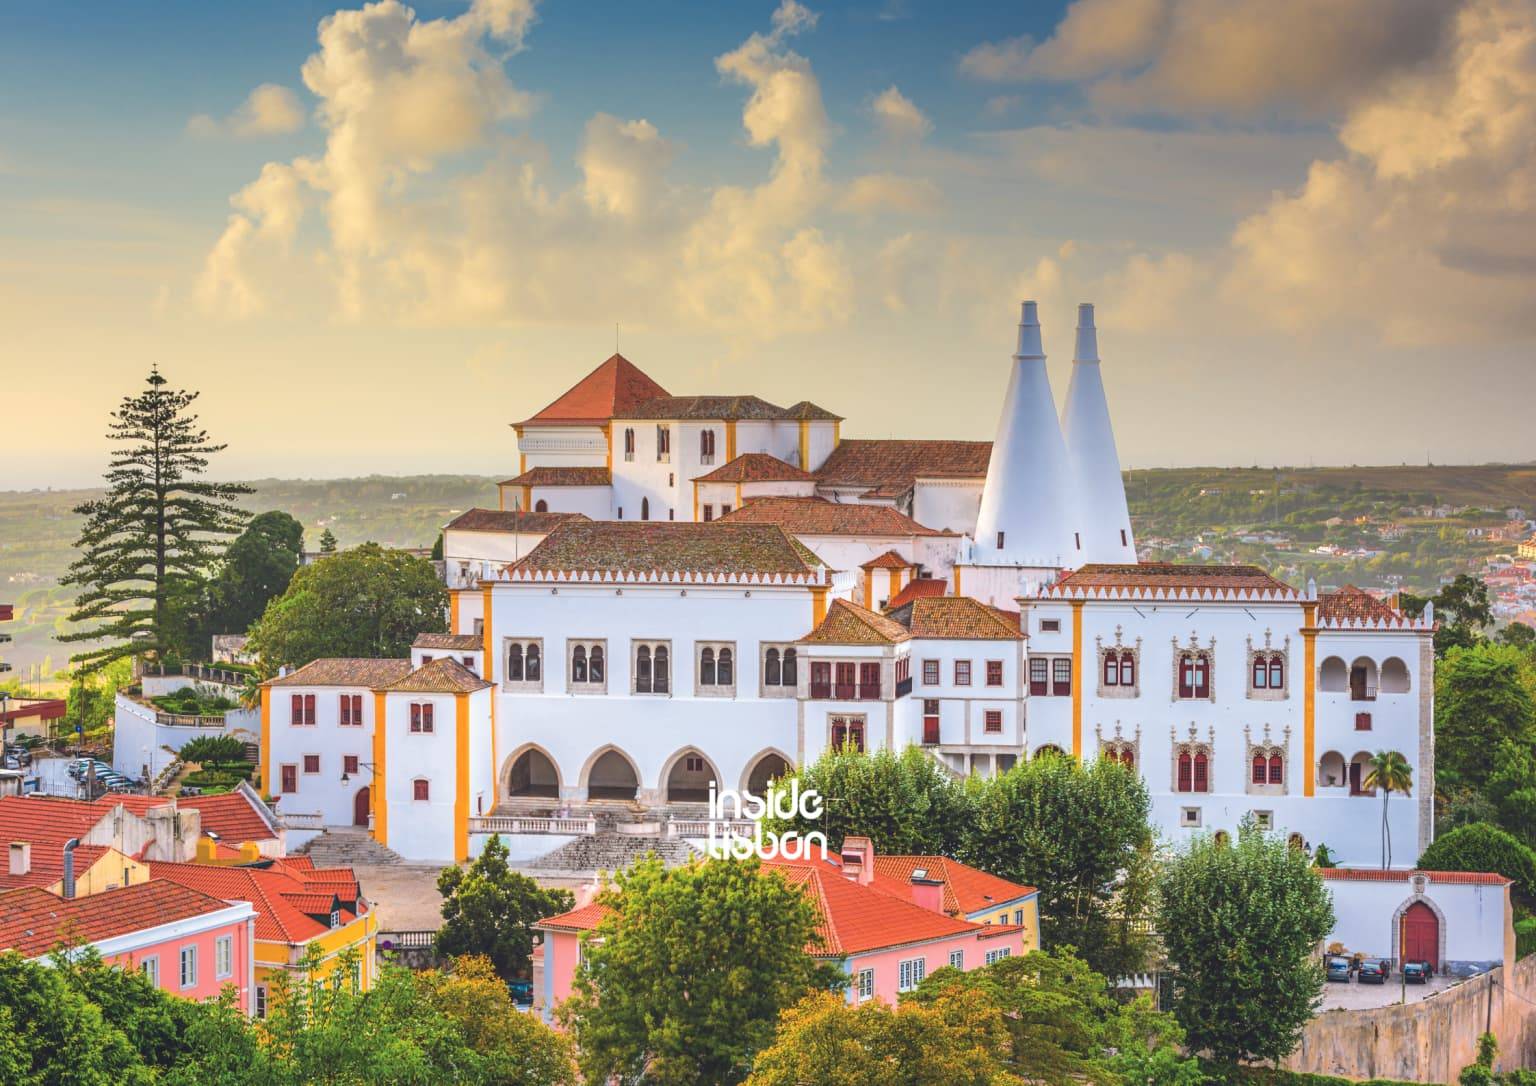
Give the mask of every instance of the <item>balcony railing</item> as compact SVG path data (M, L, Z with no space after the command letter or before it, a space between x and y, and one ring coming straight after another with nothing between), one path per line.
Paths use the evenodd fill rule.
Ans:
M882 687L878 684L836 683L821 683L813 682L809 684L810 698L814 700L864 701L880 700ZM906 690L902 692L898 686L898 697L903 693L910 693L911 681L906 679Z
M748 820L710 820L668 819L665 830L665 835L670 838L705 838L711 836L711 831L716 838L732 835L746 837L752 836L756 823Z
M292 830L324 830L323 815L319 812L303 812L279 811L279 818L285 828Z
M401 931L377 932L376 943L380 949L429 949L435 945L436 930L407 930Z
M899 698L910 694L913 686L913 681L911 677L907 677L896 682L895 689L895 696Z
M596 833L596 820L592 818L551 818L508 816L478 816L469 818L469 833L582 835L591 835Z

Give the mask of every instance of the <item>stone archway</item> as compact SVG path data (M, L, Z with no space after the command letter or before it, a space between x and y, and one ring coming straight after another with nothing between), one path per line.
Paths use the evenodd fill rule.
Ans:
M530 744L516 754L511 760L504 776L505 794L510 797L560 798L561 784L557 763L541 748Z
M586 797L590 800L608 800L635 801L638 797L640 776L634 762L616 747L608 746L593 754L582 771L582 780Z
M1408 934L1414 934L1421 950L1424 937L1433 938L1434 956L1430 960L1436 973L1440 973L1445 968L1448 929L1447 918L1436 902L1426 894L1416 893L1402 902L1394 913L1391 922L1391 946L1400 969L1403 960ZM1433 920L1433 932L1426 931ZM1411 875L1409 879L1418 879L1424 876ZM1411 932L1404 928L1418 929Z
M697 747L688 747L676 753L668 762L658 783L665 802L686 803L708 803L710 783L715 783L717 789L723 787L720 775L711 761Z
M793 772L793 762L785 755L774 748L760 752L749 763L749 767L743 778L743 787L746 791L758 796L764 795L770 781L784 777Z

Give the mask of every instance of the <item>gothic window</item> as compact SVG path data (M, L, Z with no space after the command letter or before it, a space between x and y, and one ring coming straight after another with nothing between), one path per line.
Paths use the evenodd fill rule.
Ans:
M571 693L602 693L606 685L605 652L604 643L600 641L571 641L568 660L568 686Z
M766 650L764 666L764 681L766 685L775 686L782 686L782 675L781 654L779 649L771 647Z
M633 428L625 428L623 436L623 453L625 461L633 461L635 457L635 432Z
M665 694L669 692L669 674L668 647L666 642L634 642L633 675L634 692L644 694Z
M716 441L716 433L711 429L706 429L700 433L700 456L702 464L713 464L715 459Z
M830 743L834 750L848 749L860 753L865 752L865 725L862 717L833 717L830 722Z
M1270 631L1265 630L1263 647L1255 647L1250 639L1248 649L1248 698L1258 700L1282 700L1288 697L1288 654L1289 638L1279 647L1272 645Z
M508 639L505 643L505 664L503 678L504 685L510 688L534 689L541 686L542 677L541 662L541 644L538 640L520 639Z
M1140 696L1138 683L1140 638L1132 646L1122 643L1122 630L1116 627L1114 644L1097 643L1100 662L1099 673L1099 696L1113 698L1128 698Z
M1248 767L1247 790L1251 793L1284 794L1286 790L1286 747L1289 742L1289 728L1285 729L1282 741L1277 743L1271 739L1269 729L1266 724L1261 742L1248 741Z
M1211 793L1212 756L1210 748L1206 743L1193 742L1175 743L1174 750L1174 791L1181 793Z
M697 647L698 654L696 665L696 695L701 696L732 696L735 691L735 667L734 646L729 643L699 643Z
M1205 700L1211 698L1211 656L1209 651L1196 649L1180 651L1177 658L1177 698L1185 700Z

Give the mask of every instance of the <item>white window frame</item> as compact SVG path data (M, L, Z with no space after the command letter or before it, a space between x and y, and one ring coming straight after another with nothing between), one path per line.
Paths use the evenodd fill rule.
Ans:
M502 639L501 651L502 671L501 687L503 691L518 693L542 693L544 688L544 680L548 670L548 655L542 637L509 636ZM515 644L521 647L524 659L523 672L526 676L526 659L529 646L537 646L539 654L540 674L538 680L513 680L508 678L507 662L509 657L510 647Z
M863 1002L874 997L874 968L864 968L857 972L855 980L856 1001Z
M565 651L566 693L573 695L589 696L606 694L611 663L607 639L603 638L567 638ZM588 658L588 673L590 677L590 658L593 648L600 648L603 656L603 675L600 681L577 682L574 678L573 664L575 652L578 647L583 648Z
M986 951L984 958L984 964L990 966L1000 961L1011 957L1011 947L1006 946Z
M949 966L964 971L964 948L960 949L952 950L949 955Z
M150 955L141 960L140 969L153 987L160 988L159 955Z
M799 679L804 663L801 650L797 644L792 642L761 642L759 646L759 674L760 696L767 698L791 698L798 695ZM779 652L781 683L770 685L767 681L767 654L771 649ZM795 652L796 678L794 683L782 683L785 652Z
M695 641L694 646L694 692L696 697L707 698L735 698L739 682L741 658L735 641ZM731 655L731 682L727 684L717 683L706 686L702 680L703 671L702 666L703 654L707 649L715 654L715 668L718 676L719 657L721 650L728 650Z
M634 638L630 643L630 695L641 697L671 697L676 689L677 662L672 643L669 639ZM655 690L655 658L658 647L666 650L668 664L667 689L659 692ZM651 689L647 691L639 691L639 652L642 647L647 648L651 656Z
M264 984L256 984L255 989L253 1010L255 1018L266 1019L269 1008L269 987Z
M232 934L216 937L215 944L215 979L222 980L231 978L234 972L233 959L234 946Z
M915 990L921 983L926 975L926 958L920 957L900 961L898 971L898 992L904 992Z
M184 990L195 987L198 982L198 948L194 943L180 947L179 952L179 976L180 988Z

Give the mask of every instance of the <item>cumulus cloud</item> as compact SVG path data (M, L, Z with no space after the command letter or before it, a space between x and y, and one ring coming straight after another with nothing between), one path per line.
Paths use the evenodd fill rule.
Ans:
M908 177L886 173L861 175L848 184L839 198L837 206L842 210L858 214L870 214L889 211L907 214L926 214L935 210L941 202L940 188L930 179Z
M1456 8L1445 0L1292 0L1280 18L1270 0L1075 0L1050 38L1038 43L1022 37L980 44L961 59L963 73L988 81L1041 81L1082 83L1097 106L1121 112L1245 116L1273 112L1329 117L1379 85L1382 79L1413 67L1436 55Z
M874 98L871 108L882 130L890 137L901 139L920 139L930 133L933 126L928 117L893 84Z
M205 137L228 136L238 138L253 138L291 133L301 128L305 121L305 111L296 93L285 86L265 82L252 90L243 103L224 119L218 120L207 114L194 115L188 122L188 131L194 135Z
M593 210L626 219L634 219L657 206L664 188L664 173L675 152L674 146L661 137L656 127L646 120L625 121L600 112L587 123L583 147L578 158L584 177L584 197Z

